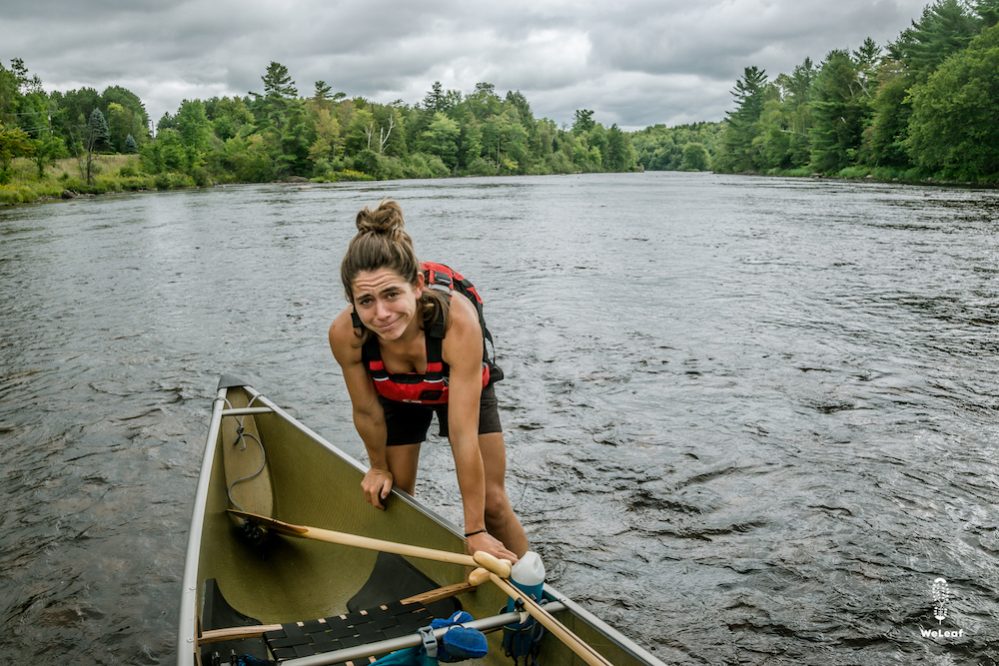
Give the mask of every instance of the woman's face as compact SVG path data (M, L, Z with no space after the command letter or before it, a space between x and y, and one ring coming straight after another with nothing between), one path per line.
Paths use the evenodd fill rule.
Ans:
M360 271L352 283L353 301L354 308L362 323L382 340L387 341L397 340L412 326L420 326L416 319L417 309L417 302L423 291L422 273L418 278L417 285L411 284L394 270L387 268L382 268L374 271Z

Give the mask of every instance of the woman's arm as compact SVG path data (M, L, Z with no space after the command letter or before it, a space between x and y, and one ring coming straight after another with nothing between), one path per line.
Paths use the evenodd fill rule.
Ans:
M383 409L362 362L360 339L356 336L351 319L351 308L349 307L337 316L329 330L329 340L333 356L341 367L353 409L353 421L367 451L370 467L362 482L362 489L368 502L377 508L384 509L383 501L391 490L394 479L389 469L386 456L387 434Z
M475 308L463 295L456 293L452 295L448 327L443 346L443 357L449 366L448 431L463 503L465 533L485 531L485 476L478 438L479 405L482 387L482 334ZM486 532L480 532L468 538L471 551L483 550L501 558L517 561L515 554Z

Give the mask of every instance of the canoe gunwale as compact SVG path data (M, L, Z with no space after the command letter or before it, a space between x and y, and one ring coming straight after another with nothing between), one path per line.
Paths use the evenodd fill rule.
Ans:
M194 664L197 646L198 618L197 590L201 543L204 526L204 518L211 479L211 471L214 464L216 444L221 426L222 413L228 388L220 385L215 398L195 497L185 562L178 634L178 665Z

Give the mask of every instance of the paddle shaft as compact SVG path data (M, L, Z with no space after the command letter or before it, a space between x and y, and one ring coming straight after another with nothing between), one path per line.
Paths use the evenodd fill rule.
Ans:
M505 560L500 560L487 553L479 551L472 556L377 539L319 528L291 524L275 519L229 508L230 513L267 525L284 534L331 543L474 567L480 566L488 570L490 579L510 596L522 601L527 612L556 636L590 666L614 666L533 600L524 594L507 580L510 574L510 563Z
M512 584L507 580L498 576L494 573L490 573L490 580L509 596L522 601L525 611L533 617L559 639L588 665L593 666L614 666L597 652L588 644L573 633L543 607Z
M473 567L482 566L494 573L499 573L505 577L509 576L509 562L501 560L481 551L472 556L454 552L428 548L378 539L347 533L307 526L296 525L268 517L229 508L230 513L272 528L281 533L292 536L406 556Z

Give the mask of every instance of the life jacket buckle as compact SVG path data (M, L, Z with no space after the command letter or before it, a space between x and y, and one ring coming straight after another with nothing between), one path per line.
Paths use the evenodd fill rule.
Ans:
M430 278L428 287L446 293L450 295L453 290L453 282L451 277L447 274L441 271L431 271Z

